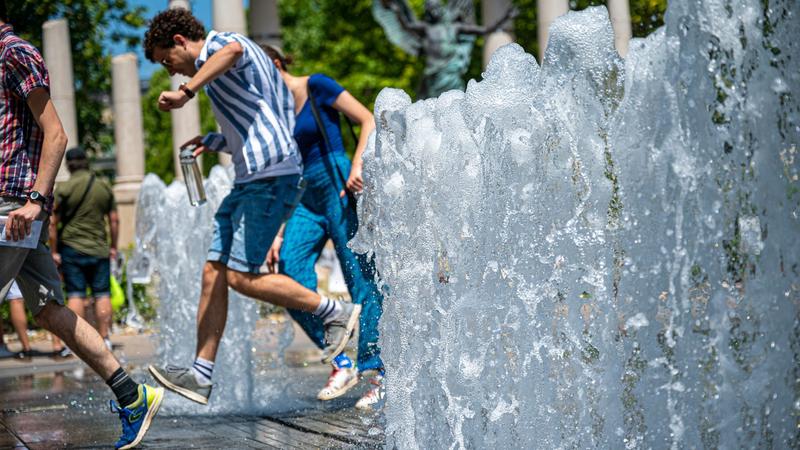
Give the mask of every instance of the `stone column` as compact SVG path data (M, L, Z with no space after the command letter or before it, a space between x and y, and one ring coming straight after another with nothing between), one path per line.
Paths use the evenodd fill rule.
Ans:
M134 242L135 230L136 203L144 173L144 146L140 86L137 57L133 52L117 56L112 59L112 90L116 162L116 176L114 190L120 222L118 242L119 248L124 248Z
M223 31L234 32L247 35L247 28L243 0L212 0L213 8L213 18L212 18L214 30L219 31Z
M608 0L608 5L609 17L614 31L615 41L615 46L619 54L624 58L627 54L629 41L632 36L632 29L629 2L628 0Z
M513 23L509 22L505 27L487 36L485 42L483 50L483 68L487 66L493 53L501 46L514 42L514 38L510 33L513 28ZM482 0L482 14L484 26L491 26L501 19L511 6L511 0Z
M280 22L278 12L278 0L251 0L249 7L249 26L251 38L257 43L280 47L282 45L280 27Z
M186 103L182 108L171 110L174 171L176 179L182 180L183 176L180 167L179 157L180 147L183 143L201 133L199 106L199 100L195 98ZM180 8L190 10L190 5L188 0L169 0L169 9ZM177 90L180 84L189 80L189 78L182 75L176 75L171 77L171 90ZM197 161L202 165L202 160Z
M558 17L567 13L569 9L569 4L567 0L537 0L538 24L539 61L543 62L545 52L548 40L550 24Z
M50 78L50 93L51 97L68 139L67 149L79 144L73 73L73 69L68 21L65 19L49 20L43 24L43 43L44 57ZM69 173L66 167L65 160L63 158L55 181L60 182L69 179Z
M212 0L213 8L213 26L216 31L227 31L247 35L247 30L243 0ZM224 153L219 153L219 163L225 166L230 165L231 161L231 155Z

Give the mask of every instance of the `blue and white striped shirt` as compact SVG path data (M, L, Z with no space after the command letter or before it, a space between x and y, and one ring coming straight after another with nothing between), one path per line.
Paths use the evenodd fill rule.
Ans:
M260 178L302 173L302 165L297 146L292 136L292 131L295 125L294 101L291 93L283 81L278 70L259 46L245 36L235 33L210 31L195 64L198 69L216 52L231 43L238 42L245 51L233 67L206 85L205 90L210 98L215 116L223 133L208 133L202 142L212 150L231 153L235 171L235 183L246 183Z

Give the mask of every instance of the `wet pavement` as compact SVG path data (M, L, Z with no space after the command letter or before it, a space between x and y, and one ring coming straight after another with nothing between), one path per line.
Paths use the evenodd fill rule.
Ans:
M288 349L286 367L264 371L256 381L278 383L286 400L270 405L268 410L244 413L205 415L189 415L174 413L184 401L171 392L139 448L194 448L217 449L292 448L380 448L383 442L382 417L378 414L360 412L352 407L368 386L364 382L340 398L325 403L315 400L316 393L326 380L328 368L318 363L309 363L317 358L304 342L296 342ZM0 449L13 448L49 449L54 448L112 448L120 433L121 427L117 416L109 411L108 401L113 397L106 384L77 359L61 360L38 356L31 361L0 361ZM135 379L155 383L143 369L152 356L154 347L147 337L129 337L114 337L115 351Z

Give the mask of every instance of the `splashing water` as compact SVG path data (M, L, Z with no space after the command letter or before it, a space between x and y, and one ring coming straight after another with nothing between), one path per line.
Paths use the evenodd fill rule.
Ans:
M412 104L404 92L388 89L381 92L374 108L379 130L365 153L365 195L359 203L360 231L351 245L360 252L373 251L387 294L381 326L381 341L387 374L387 448L739 448L800 446L800 223L800 185L798 181L800 21L791 1L720 0L704 1L671 0L663 27L645 39L633 39L625 61L614 52L612 31L605 7L570 13L554 22L542 68L515 43L498 50L480 82L470 81L467 90Z
M142 184L137 211L136 248L131 264L131 277L139 283L148 282L152 274L156 282L158 303L158 363L190 366L195 356L197 310L200 294L202 270L212 234L214 213L231 186L233 175L217 165L205 182L208 203L200 207L192 207L187 199L185 184L176 181L168 187L155 175L147 175ZM258 303L229 289L229 305L226 329L218 352L214 374L215 386L208 406L201 406L175 395L168 396L166 406L169 413L213 414L224 412L261 412L277 406L286 408L309 407L298 395L283 363L283 352L292 339L293 331L288 320L258 333L254 341L254 330L258 315ZM258 367L261 362L254 357L257 349L268 340L277 341L278 361L271 367ZM258 379L257 374L268 374L272 377ZM279 369L276 374L265 369Z

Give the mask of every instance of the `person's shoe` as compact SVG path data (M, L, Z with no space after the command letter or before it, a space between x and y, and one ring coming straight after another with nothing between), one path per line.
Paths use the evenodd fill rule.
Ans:
M324 325L325 340L327 345L322 354L322 363L330 363L335 356L342 352L351 336L359 320L359 316L361 309L361 305L342 302L342 309L337 316Z
M118 413L122 424L122 435L115 445L115 448L121 450L133 448L140 442L148 430L153 418L159 410L164 394L164 389L159 387L152 387L141 383L138 387L139 397L137 401L126 407L120 407L111 399L110 406L112 412Z
M369 382L372 386L356 403L355 408L362 410L376 410L380 409L384 397L383 376L379 373L369 378Z
M23 350L19 352L14 356L19 360L28 362L32 361L34 354L33 350Z
M343 395L351 388L358 384L358 374L356 368L337 368L333 368L326 384L319 392L317 396L319 400L325 401L334 399Z
M194 374L191 369L168 365L164 368L157 367L150 365L149 370L158 383L162 385L166 388L200 404L207 405L210 394L212 389L212 385L203 386L198 383Z
M104 338L104 343L107 348L109 351L113 351L113 345L109 338Z
M65 346L60 351L56 352L55 351L55 356L59 358L69 358L73 356L73 354L69 348Z
M11 358L12 358L16 357L17 353L11 351L7 348L5 344L1 344L3 345L0 345L0 359Z

